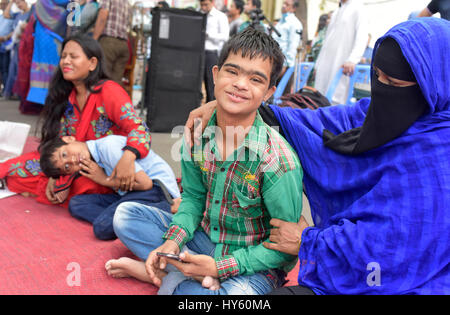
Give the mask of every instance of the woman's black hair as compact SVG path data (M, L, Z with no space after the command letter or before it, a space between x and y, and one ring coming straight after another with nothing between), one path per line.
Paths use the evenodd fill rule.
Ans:
M284 62L285 58L278 43L270 36L262 32L251 27L249 27L233 36L229 40L224 46L221 52L218 63L219 70L223 66L230 53L237 54L240 52L243 58L249 58L251 59L259 57L265 59L269 58L272 63L272 68L270 80L270 87L275 85L280 75Z
M57 69L51 80L41 117L42 122L41 131L41 145L46 142L60 135L61 124L61 120L67 108L68 98L74 87L73 83L64 79L61 69L58 64ZM104 57L102 49L98 42L91 37L83 34L76 34L65 39L61 48L61 54L68 42L73 41L79 44L88 59L97 58L97 67L83 80L87 88L90 93L99 93L102 89L95 89L95 87L102 84L104 80L110 79L105 70L104 62Z

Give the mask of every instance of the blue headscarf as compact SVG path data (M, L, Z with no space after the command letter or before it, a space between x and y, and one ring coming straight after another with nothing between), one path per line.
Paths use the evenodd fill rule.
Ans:
M450 294L450 57L450 21L434 18L421 18L405 22L394 27L378 40L374 49L374 55L381 42L387 37L392 37L398 42L406 59L409 63L430 109L428 113L420 118L399 137L377 148L355 156L342 155L324 146L322 138L323 130L327 129L336 134L362 126L370 103L370 99L364 99L351 106L342 105L310 110L272 107L288 140L298 153L304 169L304 185L310 204L315 226L304 230L299 254L300 266L298 283L311 288L318 294Z

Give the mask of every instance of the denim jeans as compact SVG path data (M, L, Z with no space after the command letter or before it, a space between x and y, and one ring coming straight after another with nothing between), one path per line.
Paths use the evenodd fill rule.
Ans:
M150 252L162 245L164 241L162 237L167 230L172 219L172 214L162 211L157 208L140 204L135 202L127 202L120 204L117 208L113 223L115 232L119 239L138 257L144 261L147 259ZM266 294L277 288L282 286L285 274L282 272L272 270L257 273L253 275L245 276L238 276L230 278L221 283L221 289L213 291L202 287L202 284L190 278L186 277L172 266L168 264L168 275L163 279L162 284L158 294L203 295L261 295ZM214 257L215 246L206 233L197 230L194 234L193 239L186 244L182 251L188 250L190 253L207 255Z
M166 201L161 188L155 185L152 190L144 191L137 191L129 192L123 196L116 194L91 194L74 196L69 203L69 211L72 216L78 219L92 223L95 236L99 239L104 240L109 240L117 238L114 232L113 225L113 218L117 207L120 203L132 200L144 204L153 206L165 211L170 212L170 204Z

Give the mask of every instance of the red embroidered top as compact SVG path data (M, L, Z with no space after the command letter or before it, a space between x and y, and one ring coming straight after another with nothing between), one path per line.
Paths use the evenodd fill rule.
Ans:
M60 136L68 135L73 136L79 141L95 140L112 134L126 136L127 138L127 145L122 149L129 149L137 155L137 158L142 158L146 156L150 149L151 138L149 130L145 122L139 117L134 109L129 96L121 86L113 81L106 81L94 89L100 93L91 93L88 98L85 106L81 112L76 100L76 93L75 88L69 96L69 103L61 121L61 127Z

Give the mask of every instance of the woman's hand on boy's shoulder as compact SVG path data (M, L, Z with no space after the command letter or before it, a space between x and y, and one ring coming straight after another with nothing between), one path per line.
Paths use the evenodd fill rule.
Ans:
M186 143L190 148L194 143L198 144L200 138L208 122L217 106L217 101L215 100L210 102L191 111L185 124L184 137Z

